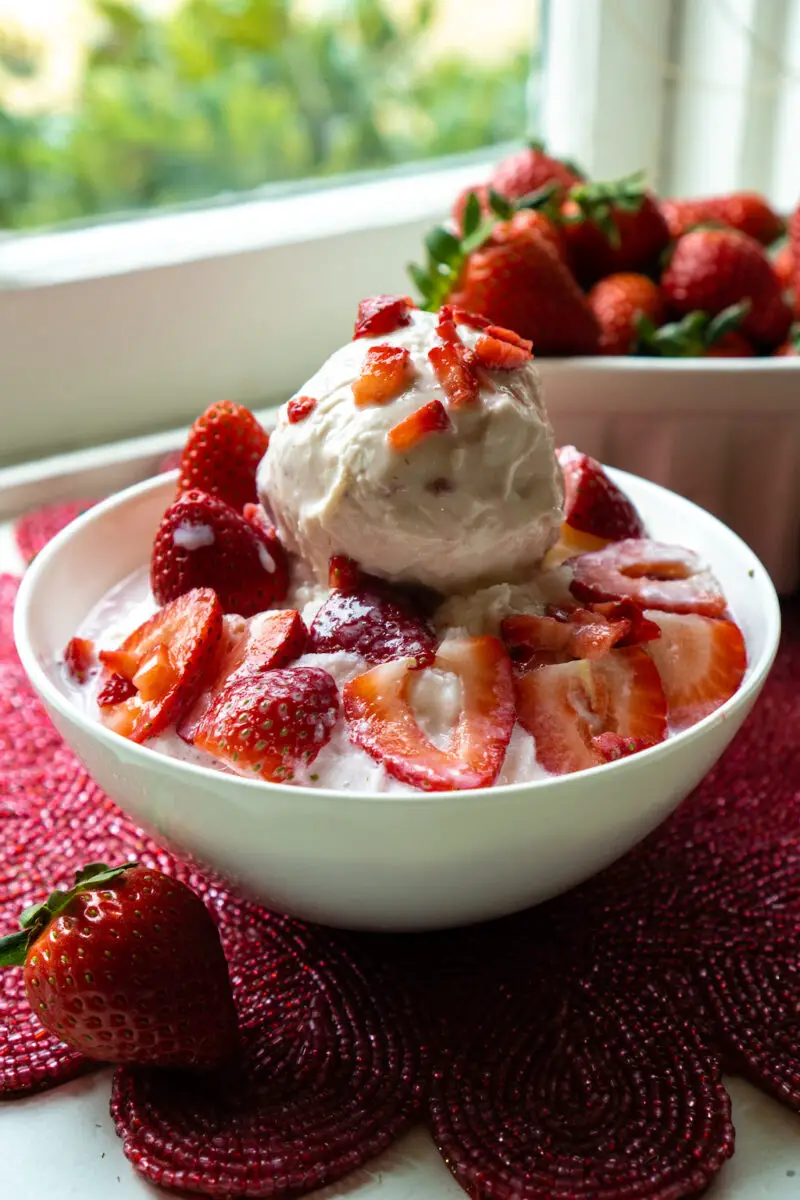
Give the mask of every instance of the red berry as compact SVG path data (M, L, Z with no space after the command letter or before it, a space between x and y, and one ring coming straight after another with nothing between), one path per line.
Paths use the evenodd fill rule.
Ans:
M450 407L456 409L474 406L478 403L480 394L480 384L475 370L476 360L475 355L460 342L450 341L442 345L433 347L427 354Z
M180 496L165 513L155 539L151 560L151 586L156 600L162 604L197 587L214 588L225 612L248 616L267 609L285 595L288 584L288 567L284 550L261 508L247 507L249 521L218 498L194 490Z
M446 411L440 401L434 400L424 405L390 429L386 436L390 447L398 453L406 453L423 440L432 434L446 432L451 429L451 423Z
M6 965L24 965L25 990L30 1006L45 1029L92 1060L172 1068L208 1069L219 1066L232 1055L237 1040L237 1021L224 954L216 927L201 900L186 885L155 870L132 863L113 870L98 862L77 873L75 886L67 892L53 892L37 911L26 910L24 930L2 940Z
M353 398L357 407L386 404L398 397L410 385L413 375L413 367L409 350L403 347L381 345L369 347L359 376L352 385Z
M360 585L362 576L358 565L351 559L343 555L333 555L329 561L329 575L328 582L330 589L345 592L355 591Z
M671 724L678 729L692 725L714 711L737 691L742 681L748 663L743 634L733 622L691 614L680 615L668 612L648 611L645 615L659 627L662 636L646 648L659 671L667 699Z
M384 335L409 324L411 320L411 312L415 306L409 297L392 295L376 295L360 301L354 333L354 340L360 337L368 337Z
M87 680L90 671L95 662L94 646L91 640L77 637L72 637L64 650L64 664L69 675L79 684L84 684Z
M637 321L642 315L658 327L666 318L666 308L659 286L646 276L634 273L617 273L602 279L593 286L588 295L588 301L601 327L600 351L604 354L615 355L627 355L633 351L637 340Z
M601 658L613 648L626 640L631 630L631 622L625 618L611 619L587 609L577 608L556 616L523 614L507 616L502 622L501 634L513 661L526 669L579 659L595 660Z
M538 145L532 145L502 160L496 167L486 185L464 189L456 201L453 211L454 221L461 226L466 205L470 192L476 192L485 213L489 213L488 194L489 188L510 201L518 200L551 183L557 185L556 195L562 195L572 186L580 181L582 177L571 165L549 155Z
M643 523L633 504L611 480L597 461L581 453L573 446L562 446L556 452L564 474L565 492L565 522L572 528L596 537L612 540L643 536L645 532Z
M268 435L250 411L242 406L226 400L212 405L197 419L191 428L182 454L178 484L178 495L196 489L218 497L240 513L245 504L256 500L256 470L268 446Z
M532 343L522 338L516 343L492 333L497 327L491 325L488 331L477 338L475 349L475 353L482 365L494 370L512 370L521 368L532 358L531 351Z
M329 674L318 668L290 667L282 669L233 676L216 696L200 721L194 736L194 744L238 772L277 782L290 782L298 769L309 765L329 740L338 715L339 705L336 684Z
M638 188L629 196L624 195L627 189L626 180L617 185L597 184L580 185L572 190L562 209L563 223L561 229L569 261L579 281L586 287L607 276L622 272L648 273L657 266L659 256L669 243L669 232L655 196Z
M611 543L603 549L568 560L567 564L574 571L570 590L581 601L630 600L642 607L672 612L719 616L725 611L726 603L718 582L696 553L684 548L644 539L628 539Z
M668 226L671 239L676 239L691 231L695 226L711 223L724 225L748 235L764 245L771 245L784 231L784 222L762 195L754 192L735 192L726 195L693 199L671 199L662 201L660 207Z
M287 404L287 416L289 423L294 424L298 423L310 416L316 408L318 401L312 397L306 396L298 396L289 400Z
M137 690L132 681L119 674L111 673L98 692L96 699L98 707L102 708L115 706L136 695Z
M320 653L341 650L357 654L374 664L402 657L413 657L419 667L430 665L436 655L437 641L427 623L403 598L392 595L387 589L365 586L354 592L333 592L316 614L310 629L310 644L312 651Z

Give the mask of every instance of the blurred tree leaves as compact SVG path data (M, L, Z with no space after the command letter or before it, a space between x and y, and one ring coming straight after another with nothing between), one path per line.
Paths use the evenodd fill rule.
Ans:
M88 53L76 111L60 115L20 116L3 107L2 71L35 74L39 67L36 53L21 55L0 35L0 225L11 228L189 201L253 188L270 182L322 176L463 151L522 136L526 127L525 88L531 57L524 51L499 64L482 64L478 55L431 58L425 40L436 14L436 0L419 0L398 16L393 0L336 0L312 12L290 0L189 0L168 17L147 17L132 0L94 0L99 33Z

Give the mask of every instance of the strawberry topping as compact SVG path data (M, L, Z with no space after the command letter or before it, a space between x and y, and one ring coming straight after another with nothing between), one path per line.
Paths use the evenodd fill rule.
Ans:
M282 783L293 779L297 770L310 764L329 740L338 715L339 705L336 684L326 672L317 668L291 667L233 676L217 695L199 723L194 739L195 746L213 755L237 772L256 774L262 778Z
M526 669L577 659L595 660L602 657L629 634L632 623L624 618L612 620L586 609L575 609L556 616L510 615L503 620L501 628L502 636L515 663L523 665Z
M721 616L726 606L719 583L695 553L684 548L644 539L628 539L610 544L603 549L568 560L573 572L571 591L581 601L631 600L641 607L681 613L695 612L708 616Z
M370 347L366 354L361 373L352 386L353 397L357 407L386 404L398 397L409 385L413 376L413 368L408 348L384 345Z
M100 651L99 658L113 674L103 690L110 689L99 712L102 724L138 743L150 738L181 718L213 676L222 632L222 608L213 590L206 588L193 590L168 604L126 638L117 651ZM113 681L119 676L135 691L113 703L110 695L122 693L123 688Z
M349 557L342 555L333 555L329 561L329 571L328 584L331 589L343 592L354 592L360 585L362 576L358 565Z
M196 489L218 497L240 513L245 503L256 501L256 470L268 446L268 435L253 415L247 408L229 401L223 401L210 406L192 425L181 459L177 491L179 495Z
M408 694L413 675L410 660L401 659L381 664L346 684L342 694L350 739L383 765L390 775L421 790L447 791L491 786L500 772L514 724L513 690L510 661L499 639L487 636L449 642L441 648L434 664L439 669L454 673L460 680L462 695L461 714L451 734L448 749L439 749L424 735L416 719Z
M469 407L479 403L480 387L478 378L474 371L475 355L460 343L448 342L442 345L432 347L427 355L450 406L455 409Z
M648 738L636 737L624 737L614 732L606 732L592 738L592 746L601 756L604 761L611 762L649 748L657 743Z
M299 423L311 415L317 406L318 401L311 397L303 395L288 400L287 409L287 416L289 423L294 424Z
M645 533L644 525L632 503L611 480L598 462L569 445L558 449L557 456L563 471L565 488L565 521L572 528L609 541L635 537L643 537Z
M96 701L99 707L111 707L136 695L136 687L130 680L119 674L111 673L97 694Z
M385 335L411 322L411 310L415 307L410 297L391 295L376 295L360 301L354 332L354 340L361 337Z
M516 345L492 335L487 332L478 338L475 347L475 353L482 364L490 369L501 370L513 370L524 366L532 357L529 349L522 345Z
M77 637L73 637L68 643L64 651L64 665L69 675L79 684L84 684L95 661L94 646L91 640Z
M444 305L439 309L438 320L436 331L437 335L446 343L460 343L461 340L456 327L456 322L455 311L452 306Z
M646 648L658 669L668 702L670 722L675 729L686 728L713 712L739 689L746 669L747 657L743 634L733 622L694 614L680 615L649 610L645 616L660 627L661 638Z
M428 666L435 659L437 642L432 631L424 620L404 599L391 595L387 590L363 587L355 592L333 592L317 613L310 628L310 647L315 653L342 650L357 654L374 664L401 657L414 659L417 667Z
M458 324L462 324L472 328L481 330L490 328L491 323L487 318L481 315L467 310L459 306L445 305L440 311L446 311L452 315L452 319ZM493 327L496 329L500 327Z
M405 453L431 434L445 432L451 430L451 422L444 407L439 400L433 400L424 405L390 429L386 436L389 444L393 450L399 453Z
M600 615L613 622L626 621L629 627L627 632L616 642L619 647L640 644L653 641L661 636L661 630L658 624L647 617L639 605L629 600L594 603L590 606L592 613Z
M225 612L235 612L247 616L266 609L284 597L288 584L288 567L284 549L260 506L246 506L246 516L242 516L218 498L194 490L178 498L165 513L155 539L151 560L151 586L156 600L163 604L197 587L207 587L215 590Z
M659 676L647 654L639 647L612 650L597 661L581 660L556 664L528 672L516 680L517 712L520 723L535 739L538 762L553 774L570 773L608 762L608 743L594 741L602 735L612 733L622 739L640 739L650 745L664 740L666 733L666 701Z

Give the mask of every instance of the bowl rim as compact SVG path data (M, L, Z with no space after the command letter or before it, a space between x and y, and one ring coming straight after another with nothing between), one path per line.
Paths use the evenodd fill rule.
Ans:
M751 559L750 571L759 590L766 635L764 649L738 691L718 709L690 727L639 753L567 775L553 776L471 790L392 792L368 792L290 784L248 778L154 752L145 745L127 741L127 751L146 770L158 769L192 778L199 774L205 781L225 779L225 786L241 786L251 791L301 794L307 801L325 803L333 799L363 802L444 804L454 799L461 805L475 797L480 802L490 796L499 798L546 790L579 778L590 784L599 771L623 770L633 762L677 752L683 746L702 737L709 728L725 721L748 702L751 694L760 689L776 657L781 631L780 603L771 579L758 557L737 534L717 518L688 499L657 484L617 468L606 468L623 490L628 479L634 481L636 487L657 494L668 493L733 539L738 553ZM14 608L13 631L17 650L28 678L44 701L91 739L98 740L113 753L121 737L94 720L57 687L42 666L29 637L29 623L38 583L51 560L63 552L75 535L113 511L177 479L177 470L144 480L107 497L76 518L44 547L23 574Z

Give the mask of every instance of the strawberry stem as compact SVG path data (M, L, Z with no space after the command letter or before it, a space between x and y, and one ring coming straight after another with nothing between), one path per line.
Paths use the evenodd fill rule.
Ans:
M643 356L668 357L701 357L727 334L738 329L750 308L750 301L746 299L723 310L712 319L706 312L699 310L688 313L679 321L667 323L658 328L642 313L638 314L635 323L637 337L634 353Z

